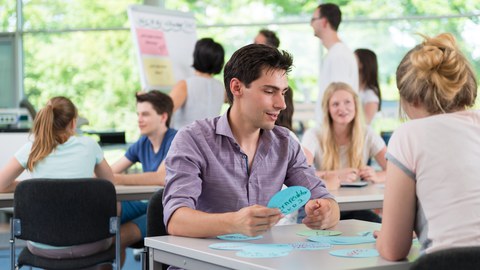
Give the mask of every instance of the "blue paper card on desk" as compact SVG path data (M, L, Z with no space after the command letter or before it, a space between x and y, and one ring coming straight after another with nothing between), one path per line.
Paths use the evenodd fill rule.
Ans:
M296 234L302 236L334 236L342 234L343 233L339 231L325 230L317 230L307 229L309 230L305 230L297 232Z
M254 237L248 236L241 234L226 234L228 235L223 235L217 236L218 239L234 241L240 241L253 240L260 239L264 236L259 235Z
M328 243L314 242L297 242L296 243L292 243L288 244L290 245L296 250L316 250L327 249L331 248L332 245Z
M219 243L216 243L209 245L209 248L213 249L224 250L242 250L242 248L248 245L252 245L251 243L243 242L223 242Z
M272 208L279 208L282 214L286 215L298 209L307 203L311 196L311 192L306 188L302 186L291 186L279 192L272 197L268 203L267 207Z
M355 258L361 258L376 257L380 255L376 249L341 249L339 250L334 250L329 252L331 255L340 257Z
M242 248L242 250L236 253L237 256L251 258L268 258L279 257L288 255L293 248L291 245L285 244L255 244L253 245L249 245Z
M351 245L368 243L372 243L376 241L376 239L372 236L312 236L307 239L310 241L326 243L329 243L333 245Z

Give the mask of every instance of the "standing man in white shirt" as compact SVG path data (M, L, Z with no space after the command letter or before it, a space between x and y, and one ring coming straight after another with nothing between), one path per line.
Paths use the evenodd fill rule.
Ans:
M358 68L354 53L341 41L337 33L341 20L341 11L337 5L330 3L327 3L318 5L313 14L310 24L314 31L314 35L320 39L323 45L328 51L323 61L320 74L319 92L315 109L316 124L321 125L324 117L322 111L321 106L323 94L327 86L332 82L343 82L348 84L352 87L354 91L358 93L358 87L359 81Z

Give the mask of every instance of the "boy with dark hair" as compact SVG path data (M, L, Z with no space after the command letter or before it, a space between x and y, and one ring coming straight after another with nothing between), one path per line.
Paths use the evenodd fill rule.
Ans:
M270 46L276 48L278 48L280 44L280 41L275 32L272 31L267 29L261 29L258 33L254 40L254 44L262 44Z
M169 96L157 90L153 90L146 93L136 93L137 107L138 125L141 135L139 140L129 147L125 155L121 158L111 167L115 177L115 184L126 185L156 185L163 186L165 178L165 165L164 160L177 131L173 129L169 128L170 120L173 108L173 102ZM122 252L125 252L125 248L143 239L146 235L146 220L147 202L139 201L121 201L122 245ZM131 174L120 174L139 161L142 165L143 173Z

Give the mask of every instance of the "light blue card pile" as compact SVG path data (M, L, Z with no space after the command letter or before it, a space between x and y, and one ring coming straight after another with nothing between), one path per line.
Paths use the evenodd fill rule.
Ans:
M334 245L351 245L369 243L373 243L377 240L371 236L327 236L329 237L321 236L312 236L307 239L310 241L325 243L328 243Z
M287 256L293 248L291 245L285 244L256 244L250 245L244 247L235 254L240 257L253 258L271 258L278 257Z
M242 248L248 245L252 245L251 243L243 242L222 242L220 243L216 243L209 245L209 248L221 250L242 250Z
M376 257L380 255L376 249L341 249L339 250L333 250L329 252L331 255L340 257L353 258L361 258Z
M297 242L295 243L290 243L289 245L293 247L294 250L318 250L327 249L331 248L332 245L328 243L314 242Z
M236 241L240 241L255 240L263 238L261 235L252 237L241 234L225 234L227 235L223 235L217 236L217 238L223 240Z
M317 230L307 229L309 230L305 230L297 232L296 234L302 236L308 236L306 237L313 236L334 236L342 234L342 232L341 231L325 230Z

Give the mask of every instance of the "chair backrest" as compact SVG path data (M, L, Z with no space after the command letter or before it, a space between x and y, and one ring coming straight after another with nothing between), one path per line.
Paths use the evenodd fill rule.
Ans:
M468 247L452 248L444 250L437 251L432 253L426 254L418 258L412 265L410 269L413 270L420 270L433 269L437 270L464 269L480 269L480 246L475 246L473 247Z
M163 204L163 189L160 189L151 196L147 210L147 236L158 236L167 235L166 227L163 221L163 215L164 211Z
M163 206L163 193L164 189L162 188L153 194L149 201L149 204L147 210L147 237L156 236L160 236L167 235L166 227L163 220L164 207ZM161 270L167 270L169 267L169 265L161 264ZM149 270L148 269L148 265L145 265L145 269Z
M116 211L116 193L113 184L106 180L89 178L83 179L35 179L25 180L19 183L14 194L14 207L13 222L18 224L14 224L15 237L54 246L66 246L83 244L101 240L116 235L110 229L110 219L117 216Z

